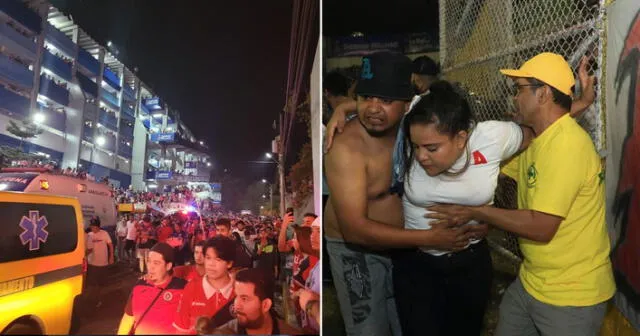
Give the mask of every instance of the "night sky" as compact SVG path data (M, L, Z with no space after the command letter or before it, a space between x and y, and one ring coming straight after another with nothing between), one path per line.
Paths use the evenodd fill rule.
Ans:
M110 40L119 51L119 59L131 69L138 66L138 76L171 106L179 110L181 117L194 134L208 144L218 169L230 169L235 177L250 181L274 176L275 168L273 164L251 164L246 161L264 160L264 153L271 150L271 141L277 133L271 126L284 105L289 53L292 7L292 0L262 1L229 1L51 0L64 14L71 14L74 21L98 42L104 45ZM296 140L292 145L300 145L306 141L306 130L301 126L293 130ZM293 164L298 154L292 153L289 164Z
M394 1L382 0L323 0L323 36L337 37L349 35L354 32L377 35L382 34L432 32L438 32L438 0L398 0Z

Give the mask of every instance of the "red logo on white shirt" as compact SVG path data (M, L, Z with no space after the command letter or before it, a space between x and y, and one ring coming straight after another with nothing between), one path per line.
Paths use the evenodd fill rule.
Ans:
M479 151L478 152L477 150L472 153L474 161L474 165L485 164L487 163L487 161L483 154Z

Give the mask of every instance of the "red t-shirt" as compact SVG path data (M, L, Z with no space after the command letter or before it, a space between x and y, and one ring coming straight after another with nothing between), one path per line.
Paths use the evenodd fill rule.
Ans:
M306 281L309 276L310 272L319 260L317 257L298 252L294 252L294 257L292 270L293 274L293 279L296 281L291 281L290 285L290 289L292 292L301 289L300 285L304 285Z
M185 288L176 316L174 326L178 332L190 334L196 334L195 328L195 324L198 318L202 316L212 317L215 314L230 301L234 299L235 295L233 288L233 281L230 281L229 284L220 290L214 290L207 281L205 276L190 282L189 282ZM216 291L207 299L205 292L205 285L210 290Z
M184 288L188 284L185 280L175 277L171 277L166 284L158 287L151 284L143 280L139 280L134 286L131 294L125 308L125 313L138 321L157 296L160 291L164 288L163 292L155 301L152 306L142 320L136 328L135 334L139 335L158 334L175 334L176 330L172 323L174 319L182 297Z
M173 233L173 229L171 227L167 226L162 226L157 230L158 242L164 243Z
M173 271L173 276L186 280L188 282L190 282L195 279L201 279L202 277L197 271L197 269L195 265L187 265L183 266L179 266L174 268Z

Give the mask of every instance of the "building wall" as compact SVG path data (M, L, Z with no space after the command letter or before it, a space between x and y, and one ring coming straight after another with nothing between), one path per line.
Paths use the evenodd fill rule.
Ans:
M4 41L2 47L5 54L14 55L33 62L32 66L34 79L30 96L31 106L37 106L36 99L44 85L48 85L41 80L39 74L46 69L48 76L52 76L55 81L66 80L68 89L68 103L63 99L51 99L64 106L65 116L56 130L43 125L44 133L28 141L24 148L31 152L50 150L54 153L62 153L61 157L54 155L62 168L77 168L80 160L91 161L109 170L106 175L112 175L128 185L131 173L129 159L117 159L117 141L112 156L100 150L92 150L82 139L85 119L97 122L96 117L87 117L84 112L87 95L81 89L76 74L78 53L81 48L76 45L77 31L71 39L46 21L49 5L42 3L40 15L17 0L4 0L0 5L0 22L3 26L0 30L0 40ZM10 120L20 123L19 119L33 115L37 111L28 109L19 111L11 111L0 115L0 143L19 145L19 140L5 130ZM42 30L31 39L23 36L15 29L26 31L31 27L32 33L37 33L37 28ZM21 87L22 82L13 82L9 79L8 85ZM72 59L71 63L65 61L56 54ZM35 47L29 47L30 40L36 40ZM96 80L100 84L103 78L100 74ZM11 27L5 24L9 21L13 22ZM122 74L118 74L120 80L122 85ZM116 170L117 162L117 172L111 174L111 170ZM103 61L102 52L99 62ZM99 102L101 97L94 97ZM98 84L98 92L102 91ZM48 50L43 48L46 43ZM144 140L147 134L142 134ZM68 75L71 67L71 76ZM104 65L99 67L102 71Z

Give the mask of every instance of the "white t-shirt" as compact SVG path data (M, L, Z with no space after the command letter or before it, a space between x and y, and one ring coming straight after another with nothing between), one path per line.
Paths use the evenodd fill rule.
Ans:
M88 264L95 266L108 266L108 244L112 244L112 240L107 232L103 230L101 230L96 233L90 231L87 237L87 249L93 249L92 253L88 254Z
M518 151L523 139L523 135L519 125L512 122L492 121L485 121L477 124L468 141L468 151L471 155L469 168L459 176L447 176L443 174L432 177L427 174L416 160L412 165L409 180L404 182L405 193L403 197L403 203L406 229L431 229L429 222L433 220L423 217L429 212L424 208L437 203L476 206L492 204L502 161L512 156ZM461 157L452 166L451 171L458 171L464 167L468 155L466 150ZM426 248L422 248L423 251L436 256L443 255L450 252ZM474 220L466 225L478 224Z
M117 236L120 237L126 237L127 233L127 227L124 219L121 220L117 222Z
M134 221L128 221L127 224L127 232L126 239L129 240L136 240L137 236L137 232Z

